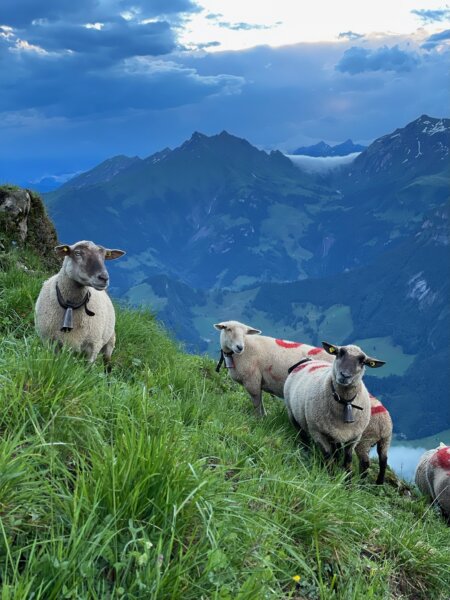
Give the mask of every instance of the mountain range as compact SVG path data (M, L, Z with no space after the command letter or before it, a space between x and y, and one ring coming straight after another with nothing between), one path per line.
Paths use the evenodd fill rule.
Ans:
M191 350L215 352L219 344L211 324L224 319L239 319L263 330L265 334L317 344L323 339L337 344L355 342L388 363L367 379L372 390L381 396L393 414L398 434L414 439L450 427L450 408L441 393L449 384L448 243L448 153L450 145L450 120L425 116L376 140L350 163L324 177L304 172L279 151L265 152L226 132L209 137L197 132L179 148L164 150L145 159L117 156L76 177L45 197L62 242L89 239L127 250L127 255L112 268L113 295L133 304L148 304Z
M299 147L291 153L294 155L302 155L316 157L345 156L349 154L362 152L367 147L362 145L353 143L352 139L349 139L342 143L332 146L323 141L321 141L314 145Z

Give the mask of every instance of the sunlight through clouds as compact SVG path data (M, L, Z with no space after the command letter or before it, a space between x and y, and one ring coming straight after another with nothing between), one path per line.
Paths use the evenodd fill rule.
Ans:
M200 44L207 44L213 41L220 44L211 47L211 51L230 50L239 50L261 45L279 46L304 42L336 41L343 38L342 33L346 32L360 37L371 36L375 33L398 35L410 34L425 25L427 34L432 34L443 26L446 16L445 11L431 10L441 8L437 2L421 2L419 8L416 0L404 0L400 2L390 2L383 0L376 2L362 2L358 0L345 0L338 2L331 0L318 0L313 3L288 0L253 2L242 2L242 0L200 0L198 4L204 10L191 15L180 36L180 40L186 47L196 47ZM423 13L439 13L439 21L430 19L424 20Z

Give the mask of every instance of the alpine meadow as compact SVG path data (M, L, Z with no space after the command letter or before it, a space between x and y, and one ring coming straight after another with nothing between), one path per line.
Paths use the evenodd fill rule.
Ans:
M450 600L450 86L450 6L437 0L274 2L221 0L0 0L0 521L0 600Z
M83 358L63 348L59 354L38 340L33 328L33 307L43 279L58 266L47 247L55 242L55 232L37 195L33 193L27 236L22 246L11 242L8 233L2 233L0 328L1 402L0 571L3 598L19 599L102 598L252 599L267 598L447 598L450 592L448 527L418 493L391 473L385 486L374 486L375 465L371 467L368 482L347 484L339 467L328 473L318 452L299 445L280 401L267 402L268 416L262 420L255 418L245 391L214 371L215 363L209 358L185 354L149 312L117 305L117 343L112 374L106 374L99 363L89 368Z

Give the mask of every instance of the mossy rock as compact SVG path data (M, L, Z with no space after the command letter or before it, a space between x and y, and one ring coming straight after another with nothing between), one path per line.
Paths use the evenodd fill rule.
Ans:
M4 250L10 250L15 244L32 251L41 258L46 268L52 269L57 267L59 263L54 253L54 248L58 243L56 229L47 214L43 201L36 192L11 185L0 186L0 201L3 197L8 204L0 214L0 242ZM18 202L14 207L14 200Z

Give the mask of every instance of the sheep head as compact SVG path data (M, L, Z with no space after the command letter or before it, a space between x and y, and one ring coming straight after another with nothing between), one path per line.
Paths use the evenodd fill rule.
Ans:
M362 377L366 366L373 368L378 368L384 365L386 362L371 357L364 353L362 349L355 345L339 346L331 344L327 342L322 342L323 348L331 355L335 356L335 360L333 364L333 371L335 380L339 385L346 386L355 385Z
M71 245L64 244L56 247L55 251L57 255L64 258L62 269L65 275L83 286L90 286L98 290L104 290L108 287L109 281L109 275L105 265L105 260L112 260L124 255L125 251L114 249L108 249L98 245L90 241L81 241Z
M220 331L220 341L222 350L226 352L231 352L235 354L241 354L245 348L245 337L248 335L256 335L261 333L261 331L246 325L237 321L225 321L214 325L215 328Z

